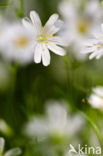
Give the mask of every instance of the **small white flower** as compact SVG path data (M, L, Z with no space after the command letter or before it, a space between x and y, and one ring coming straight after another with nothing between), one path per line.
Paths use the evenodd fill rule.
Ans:
M99 23L100 23L103 16L103 10L101 6L99 1L95 0L85 1L85 4L83 8L81 9L82 4L83 6L83 0L65 0L67 1L63 1L60 3L59 10L61 14L62 15L65 22L65 29L63 33L65 33L65 35L63 35L71 46L71 47L75 53L74 53L77 59L85 59L86 57L86 55L83 55L81 52L84 41L88 39L87 38L93 31L98 24ZM98 14L95 13L98 12Z
M12 134L12 130L6 122L2 119L0 119L0 132L6 135L7 135L7 136Z
M21 154L21 152L20 148L15 148L11 149L5 153L4 152L5 141L4 138L0 137L0 156L17 156Z
M97 86L99 87L93 88L92 92L93 90L93 92L88 99L88 101L92 107L100 109L103 109L103 87L101 86Z
M0 42L0 48L2 52L3 56L4 56L11 61L15 61L14 60L20 63L27 63L31 61L33 57L33 55L34 47L32 43L33 35L27 32L27 31L21 24L15 23L16 24L8 25L7 28L6 27L5 31L2 36L2 40Z
M101 32L98 31L98 33L94 34L94 38L86 41L84 44L84 46L82 50L82 53L90 53L90 54L89 58L92 59L94 58L99 59L103 56L103 24L101 24Z
M33 35L33 44L35 44L34 55L34 62L36 63L40 63L42 59L42 61L44 66L48 66L50 63L50 55L49 50L53 51L56 54L63 56L65 55L65 51L64 50L61 46L65 46L65 42L63 41L61 37L57 36L54 35L59 31L61 27L61 23L62 23L59 19L58 21L58 16L57 14L53 14L49 19L43 28L39 17L39 16L35 11L31 11L30 14L31 22L28 18L24 19L23 18L23 23L25 27L26 27L28 31L32 31Z
M26 126L26 134L29 136L36 136L40 139L53 136L55 137L66 138L64 137L68 138L68 136L73 136L80 130L82 125L83 125L84 121L81 116L78 115L78 114L72 117L68 115L67 108L64 104L56 102L52 102L54 103L49 103L46 108L46 117L44 118L37 117L33 117L28 123Z

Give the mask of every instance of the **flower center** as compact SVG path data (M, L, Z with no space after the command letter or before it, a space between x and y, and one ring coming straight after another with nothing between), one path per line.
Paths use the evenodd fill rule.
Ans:
M88 21L80 21L78 24L78 31L82 34L86 34L88 30L89 25Z
M95 46L98 48L99 50L99 48L103 47L103 43L99 43L99 44Z
M16 45L16 46L21 47L25 47L28 43L28 39L26 37L22 36L20 37L14 41Z
M38 35L37 40L41 43L42 43L48 40L47 35L46 33L43 33L44 27L41 27L42 32ZM50 34L48 37L52 38L53 36L53 34ZM47 47L49 45L46 44L45 46Z
M40 43L44 43L42 42L47 41L46 33L42 34L39 34L38 36L38 40Z

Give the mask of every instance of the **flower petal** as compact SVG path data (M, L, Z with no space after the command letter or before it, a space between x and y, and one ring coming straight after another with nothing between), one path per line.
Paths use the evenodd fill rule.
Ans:
M60 28L60 29L64 26L64 22L62 20L58 19L55 24L55 26Z
M48 130L47 123L48 122L44 121L46 120L40 117L34 117L36 116L32 117L28 123L26 124L25 129L25 134L30 137L38 136L36 137L41 140L46 137L47 137Z
M15 155L16 156L21 154L22 153L20 148L16 148L12 149L6 152L4 156L14 156Z
M83 46L90 46L90 47L96 44L97 44L97 40L95 39L89 39L83 42Z
M101 27L102 33L103 31L103 24L102 22Z
M96 56L96 59L100 59L103 55L103 53L102 49L100 50L99 50Z
M42 49L43 47L42 54L42 61L44 66L48 66L50 63L50 54L48 49L45 45L44 43L43 45Z
M64 49L51 42L48 43L48 48L53 52L58 55L64 56L66 52L65 51Z
M89 57L90 60L94 58L94 56L95 58L97 54L96 53L92 53Z
M47 32L55 23L57 21L59 16L57 15L59 14L52 14L54 15L50 16L49 20L47 22L44 27L44 31Z
M33 25L32 24L28 18L24 18L22 21L23 24L25 28L27 28L29 31L32 27L33 30Z
M40 63L41 62L41 58L42 50L41 44L38 43L36 46L34 54L34 62L36 63Z
M82 47L81 53L84 54L90 53L94 51L95 51L95 47L84 47L83 49Z
M34 25L38 33L39 32L40 32L42 24L41 23L40 17L39 16L35 11L31 11L30 13L30 17L32 21L32 22Z
M100 54L96 56L96 59L100 59L102 55L103 54Z
M2 155L4 149L5 143L5 142L4 138L0 137L0 155Z
M50 128L59 129L63 129L61 128L65 127L67 119L67 111L65 106L61 104L63 104L64 103L60 103L55 101L54 103L49 103L51 104L47 105L47 115Z
M61 29L59 27L55 27L55 25L53 25L50 29L49 28L47 32L46 30L47 37L48 36L51 34L53 35L59 31Z
M63 25L63 21L59 20L57 20L54 25L53 25L49 28L47 30L43 29L45 30L47 35L54 34L55 34L61 29Z
M51 41L56 44L59 45L63 46L67 46L66 40L65 42L61 37L57 36L55 36L49 39L49 41Z

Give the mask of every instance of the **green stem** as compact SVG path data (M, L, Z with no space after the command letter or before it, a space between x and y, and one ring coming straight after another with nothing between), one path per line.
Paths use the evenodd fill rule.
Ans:
M70 99L72 103L73 99L73 76L72 63L72 59L70 55L68 55L64 57L65 68L66 72L66 84L67 94L68 94L69 91L69 96L67 95L67 100L69 98L69 101Z
M20 8L23 15L24 15L24 0L20 0Z
M24 0L19 0L20 4L19 10L18 8L16 11L17 15L19 18L23 18L24 16Z
M64 60L66 72L67 82L67 89L70 89L70 86L72 78L72 74L71 65L70 59L67 55L66 57L65 55Z
M96 133L97 137L98 137L101 147L102 150L103 148L103 137L99 129L95 123L94 123L92 119L83 112L79 110L79 111L90 124Z
M16 63L14 66L9 66L10 69L12 73L12 82L9 94L8 95L8 100L7 104L9 105L9 109L7 111L9 115L9 119L12 125L14 125L14 123L16 127L16 121L17 123L15 112L15 107L14 109L15 104L14 106L15 102L15 92L16 82L17 78L18 66Z

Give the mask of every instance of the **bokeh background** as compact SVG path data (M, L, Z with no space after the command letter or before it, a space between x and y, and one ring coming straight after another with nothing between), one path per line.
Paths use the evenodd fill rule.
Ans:
M73 142L76 143L77 139L80 140L81 145L96 146L102 146L103 128L103 114L102 110L92 108L88 102L88 98L91 93L93 87L98 86L103 86L103 57L99 60L89 60L88 58L84 60L80 60L76 59L73 53L71 48L67 48L67 55L63 57L51 53L51 64L47 67L45 67L41 64L30 63L30 64L23 66L18 64L14 62L10 62L0 56L0 118L10 127L6 131L4 126L0 123L0 136L4 137L6 141L6 145L5 150L14 147L20 147L22 150L22 156L65 156L65 154L60 150L61 146L58 142L56 143L48 143L44 141L38 142L36 139L30 138L24 134L25 129L25 125L29 120L33 116L40 115L45 116L45 109L47 101L51 100L60 101L64 101L67 105L70 111L70 115L73 116L77 113L81 116L85 123L81 128L79 134L77 134L77 137L73 137L70 139L75 141ZM17 20L20 21L23 17L28 16L31 10L36 10L39 14L44 25L52 13L59 13L58 8L60 1L61 0L14 0L10 1L6 0L0 0L0 13L3 18L9 21ZM65 145L65 149L69 150L69 144L73 141L67 141L69 142L62 146L63 149ZM52 152L46 152L51 146L52 145Z

